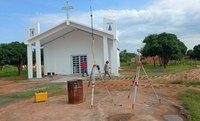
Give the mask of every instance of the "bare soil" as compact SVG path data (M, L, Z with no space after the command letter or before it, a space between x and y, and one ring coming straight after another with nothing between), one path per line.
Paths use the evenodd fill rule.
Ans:
M106 83L111 94L110 97L107 92L104 84L100 81L96 82L94 102L93 109L90 104L91 94L91 88L88 88L88 94L86 99L87 100L80 104L68 104L68 97L67 92L65 95L48 97L48 102L34 103L34 98L17 102L12 104L6 105L0 107L0 117L1 121L164 121L163 115L168 114L175 114L180 115L180 110L176 107L181 105L176 96L178 93L188 88L187 87L181 86L161 86L156 82L159 80L169 81L172 78L166 79L166 77L160 77L156 79L155 88L158 94L161 99L161 105L153 91L148 84L146 80L140 80L138 92L136 105L134 111L132 108L132 101L133 91L131 91L131 97L132 98L128 99L129 90L132 79L114 80L107 80ZM28 88L46 83L46 82L10 83L11 82L0 81L0 94L5 94L10 93L14 91ZM187 76L194 75L189 78L194 78L194 80L198 80L197 78L199 73L200 73L199 69L193 69L195 70L183 72L176 75L176 77L183 77L178 75L189 75ZM84 81L84 94L87 88L87 81ZM171 85L167 83L163 85ZM174 75L170 77L175 77Z
M28 81L27 82L19 83L11 81L0 80L0 95L5 94L11 93L13 92L17 92L17 91L26 89L37 86L42 85L48 82L40 82L42 81L38 82Z

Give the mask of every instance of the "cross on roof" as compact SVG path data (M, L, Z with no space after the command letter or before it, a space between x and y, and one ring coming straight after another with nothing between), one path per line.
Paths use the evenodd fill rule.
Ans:
M68 21L69 19L69 12L72 8L73 9L75 8L73 6L69 6L69 4L68 0L66 2L66 6L61 8L63 9L61 10L66 10L66 15Z

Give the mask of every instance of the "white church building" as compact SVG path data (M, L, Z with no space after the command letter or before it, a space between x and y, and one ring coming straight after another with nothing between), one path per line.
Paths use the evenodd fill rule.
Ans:
M69 75L74 74L81 73L81 62L85 59L87 63L87 70L89 74L91 70L94 63L92 57L92 36L91 27L72 21L68 20L44 32L40 33L39 24L35 29L34 27L29 29L29 33L30 37L26 40L27 45L28 69L28 77L29 79L33 78L33 48L37 49L36 50L36 78L42 78L41 52L42 47L44 51L44 75L47 75L48 73L52 73L60 75ZM104 19L103 26L103 31L95 28L93 29L95 45L95 50L96 64L100 65L101 72L104 72L104 65L106 61L110 61L110 73L114 76L118 76L119 74L118 70L119 66L119 52L117 48L118 46L118 42L116 34L116 22L108 19Z

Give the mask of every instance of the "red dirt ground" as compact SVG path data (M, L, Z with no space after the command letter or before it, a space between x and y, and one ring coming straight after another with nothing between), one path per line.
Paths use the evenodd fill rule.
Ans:
M79 104L74 105L67 103L67 95L60 96L50 97L47 102L39 103L34 103L32 99L22 101L6 106L0 108L0 117L2 121L107 121L108 119L111 121L116 118L122 118L117 116L121 115L125 115L129 114L128 121L164 121L161 115L168 114L178 114L178 110L174 107L170 101L174 98L174 93L177 93L177 89L159 89L160 96L164 97L161 104L159 104L151 90L148 88L140 88L138 95L137 104L134 111L131 108L131 100L127 98L128 91L111 91L112 97L116 105L113 104L109 96L103 91L99 88L100 89L96 89L95 100L93 109L90 108L90 93L88 94L86 102ZM173 93L168 93L167 97L163 96L162 93L167 91L168 92L175 92Z
M91 88L89 88L87 98L85 102L80 104L68 104L67 93L66 95L49 97L48 102L34 103L34 98L25 100L0 107L0 120L3 121L121 121L164 121L161 115L168 114L175 114L180 115L180 110L176 108L181 103L176 99L176 94L188 88L181 85L180 86L165 84L160 84L156 83L155 87L161 100L161 104L159 104L157 99L153 91L148 85L147 81L143 80L140 80L137 98L136 107L132 111L131 104L132 96L129 100L127 97L129 92L129 86L131 83L131 79L125 79L123 80L112 80L106 81L111 94L111 98L107 93L104 85L101 81L96 81L95 96L94 102L94 106L91 110L90 104L91 92ZM5 94L10 93L14 91L24 89L43 84L48 82L37 82L13 83L5 81L0 81L0 94ZM193 77L196 78L195 74L200 74L199 68L194 70L184 72L188 75L193 74ZM166 77L158 77L162 80L169 81L171 78L166 79ZM86 87L87 83L85 80L84 85L84 92L86 92ZM132 90L131 96L134 94ZM180 75L184 75L182 72ZM113 103L112 98L114 101Z
M14 92L21 90L26 89L37 86L42 85L48 82L37 82L29 81L21 83L17 83L12 81L8 81L0 80L0 95L5 94L11 93Z

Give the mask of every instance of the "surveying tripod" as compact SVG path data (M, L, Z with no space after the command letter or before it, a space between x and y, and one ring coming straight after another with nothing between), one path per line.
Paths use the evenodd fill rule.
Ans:
M146 77L150 82L150 85L153 91L156 96L157 100L158 98L159 103L161 103L161 100L158 95L155 89L152 84L152 82L149 77L144 68L141 62L141 57L140 53L141 54L140 50L136 50L138 51L138 59L137 66L134 78L132 81L132 84L130 86L130 90L128 96L128 98L130 98L131 92L133 88L134 85L134 94L132 100L132 109L136 108L135 107L136 100L137 96L137 92L138 88L139 84L138 86L139 78L141 69L141 67L144 73L145 73Z
M92 85L92 89L91 102L91 108L93 108L94 102L94 98L95 84L95 76L94 69L96 68L101 79L105 88L106 88L107 93L111 99L114 104L115 105L114 101L111 95L109 90L108 89L107 84L106 86L105 81L101 74L100 67L99 65L94 64L91 71L90 78L90 79L87 86L86 93L84 99L85 101L86 99L86 97L88 93L88 89L90 86L91 85Z

